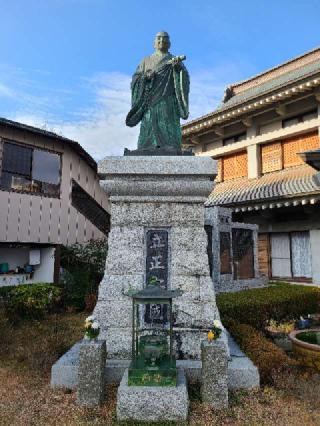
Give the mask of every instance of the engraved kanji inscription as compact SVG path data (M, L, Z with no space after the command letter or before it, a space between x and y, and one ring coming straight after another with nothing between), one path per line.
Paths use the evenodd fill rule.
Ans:
M146 241L146 286L158 286L164 289L168 288L168 230L161 230L147 230Z

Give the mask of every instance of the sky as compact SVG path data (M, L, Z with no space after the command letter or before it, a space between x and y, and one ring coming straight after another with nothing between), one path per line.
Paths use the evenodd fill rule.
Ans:
M1 51L0 60L0 116L49 130L78 141L97 161L108 155L122 155L124 148L136 149L139 127L129 128L125 126L125 117L130 108L130 85L131 77L142 58L152 53L154 36L160 29L169 32L171 40L171 54L188 56L185 63L190 74L190 120L214 110L223 97L224 88L229 84L249 77L319 46L319 32L320 0L169 0L0 0L1 21L0 28Z

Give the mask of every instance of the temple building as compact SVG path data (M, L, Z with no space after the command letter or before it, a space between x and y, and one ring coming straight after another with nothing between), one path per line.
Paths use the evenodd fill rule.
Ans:
M320 246L320 148L319 137L320 115L320 47L248 79L228 86L225 92L223 101L213 112L189 122L183 126L183 145L191 148L196 155L209 156L218 160L218 170L217 183L207 201L207 207L221 206L232 209L232 219L237 222L244 222L259 225L258 250L260 273L270 279L308 282L320 285L320 264L319 260ZM220 249L225 259L226 241ZM227 248L232 251L232 242L230 241ZM235 243L233 251L240 245Z

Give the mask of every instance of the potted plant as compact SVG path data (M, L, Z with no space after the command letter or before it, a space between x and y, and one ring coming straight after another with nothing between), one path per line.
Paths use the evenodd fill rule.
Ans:
M294 330L295 326L295 322L293 321L278 322L272 319L271 319L265 329L268 336L273 340L276 345L282 349L287 352L292 350L292 345L291 341L289 337L290 332Z

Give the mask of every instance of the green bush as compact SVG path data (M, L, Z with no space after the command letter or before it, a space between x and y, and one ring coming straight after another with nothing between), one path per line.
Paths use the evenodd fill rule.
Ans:
M64 301L67 306L71 306L81 310L85 308L85 299L87 295L93 295L97 294L99 284L103 276L107 251L107 244L105 239L99 240L92 240L85 244L77 244L67 247L62 247L61 254L61 265L64 270L61 279L61 283L64 288Z
M229 331L238 343L240 347L253 362L259 370L261 382L263 384L272 384L276 376L276 373L282 371L291 366L297 365L296 361L288 357L282 350L269 340L260 332L251 326L246 324L241 324L233 322L229 322Z
M22 285L6 288L6 291L2 293L6 313L9 319L15 322L21 319L36 319L43 318L48 313L53 311L59 304L61 297L61 289L51 284L38 283L36 284L30 284Z
M285 319L295 319L303 315L319 312L320 306L320 288L295 285L280 283L265 288L255 289L232 293L222 293L217 296L217 303L219 308L222 321L227 327L229 322L234 321L238 323L248 324L258 329L262 330L265 326L268 320L273 319L277 321L281 321Z

